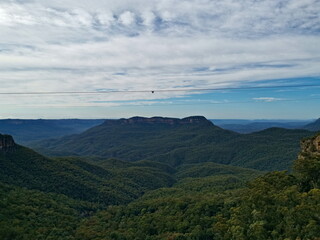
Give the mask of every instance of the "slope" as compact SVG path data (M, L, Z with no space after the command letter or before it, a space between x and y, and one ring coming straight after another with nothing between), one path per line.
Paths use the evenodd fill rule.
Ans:
M307 130L317 132L315 131L320 131L320 118L315 121L311 123L304 126L304 127L302 128Z
M124 170L120 173L119 171L105 169L95 165L90 164L77 158L67 158L51 159L43 156L25 147L15 144L11 136L0 134L0 182L43 191L64 194L72 198L89 201L98 202L105 205L112 204L126 203L142 195L146 191L170 185L175 181L170 175L160 169L142 167L133 169L140 174L134 174L132 169ZM153 177L157 173L157 178Z

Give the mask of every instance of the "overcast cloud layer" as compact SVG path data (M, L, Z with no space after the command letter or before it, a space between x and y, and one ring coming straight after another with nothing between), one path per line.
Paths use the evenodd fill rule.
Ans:
M320 0L222 0L159 0L155 1L137 0L106 1L62 0L5 0L0 3L0 92L71 91L135 90L150 90L180 88L210 88L247 85L251 83L272 85L274 80L304 77L320 77ZM100 96L61 96L58 102L56 97L47 97L44 101L38 98L10 97L6 96L7 104L48 104L89 106L103 104L108 105L107 101L149 100L164 99L184 96L185 92L169 92L155 95L142 93L130 94L116 94Z

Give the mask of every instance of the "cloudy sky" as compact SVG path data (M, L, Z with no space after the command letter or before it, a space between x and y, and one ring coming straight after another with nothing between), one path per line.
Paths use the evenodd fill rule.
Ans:
M180 117L191 115L204 115L210 118L285 118L306 119L320 117L320 0L156 0L122 0L116 1L84 0L0 0L0 118L108 118L129 117L135 115L152 116L156 115Z

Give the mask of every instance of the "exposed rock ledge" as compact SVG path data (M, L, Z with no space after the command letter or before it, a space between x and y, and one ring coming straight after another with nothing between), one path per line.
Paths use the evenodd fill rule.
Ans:
M302 150L301 154L309 154L313 155L320 156L320 135L317 135L317 136L303 140L302 140L301 144L301 148Z
M8 135L4 135L0 134L0 152L6 152L14 150L16 147L16 145L13 138L11 137L13 136Z
M149 118L141 117L133 117L128 119L110 120L106 120L104 124L119 124L123 125L128 124L163 124L174 125L195 124L202 124L213 125L213 123L202 116L192 116L185 118L181 119L175 118L153 117Z

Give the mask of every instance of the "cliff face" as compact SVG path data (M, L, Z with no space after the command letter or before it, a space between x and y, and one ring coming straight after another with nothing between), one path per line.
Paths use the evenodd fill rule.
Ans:
M11 151L15 149L16 145L12 137L13 136L8 135L4 135L0 134L0 152L6 152Z
M308 191L315 188L320 188L320 133L318 135L308 139L303 140L301 143L301 152L297 160L295 161L294 168L300 178L301 185L302 189Z
M184 119L173 118L153 117L152 118L138 117L133 117L128 119L110 120L106 120L104 124L118 124L122 125L131 124L158 124L175 125L196 124L200 124L213 125L211 121L207 120L205 117L201 116L190 116L192 117L182 118Z
M316 137L306 139L301 142L301 153L302 155L307 154L316 156L320 156L320 135L314 136Z

